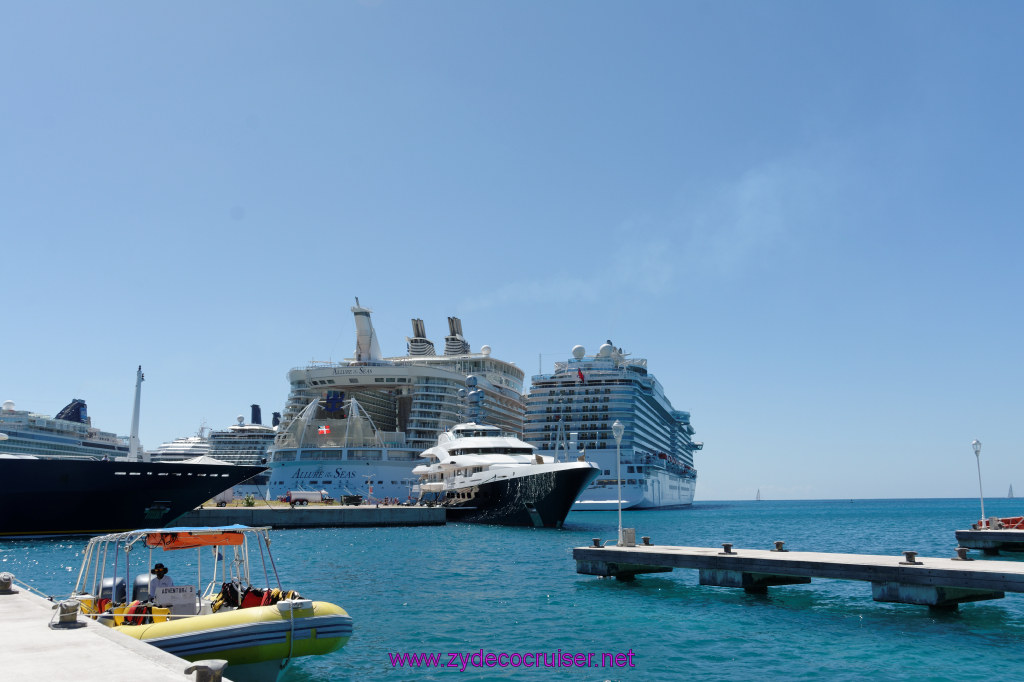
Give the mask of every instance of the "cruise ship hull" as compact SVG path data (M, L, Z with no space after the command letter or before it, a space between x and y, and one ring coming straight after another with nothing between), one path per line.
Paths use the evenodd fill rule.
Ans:
M597 476L598 470L590 466L582 465L570 468L499 479L476 485L436 493L438 500L446 509L448 520L500 525L560 528L579 494Z
M338 458L317 460L280 461L276 459L270 462L270 481L267 489L270 499L280 498L289 491L300 490L326 490L330 497L340 499L347 495L360 495L370 503L390 498L402 501L413 501L418 484L417 478L411 471L419 460L405 459L396 460L380 459L359 460Z
M695 491L695 479L686 479L666 474L654 475L647 479L641 479L631 484L627 482L621 488L622 509L667 509L691 506ZM618 489L613 479L610 484L588 487L572 507L572 511L592 511L615 510L619 507Z
M163 463L0 457L0 537L32 537L86 534L90 535L166 525L220 492L261 472L266 467L205 464Z
M646 465L642 473L634 471L634 466L622 465L621 509L669 509L690 506L694 498L696 483L696 474L684 475L656 466ZM579 497L572 507L572 511L601 511L618 509L620 488L615 479L616 465L615 452L596 454L593 459L602 470L611 474L599 476Z

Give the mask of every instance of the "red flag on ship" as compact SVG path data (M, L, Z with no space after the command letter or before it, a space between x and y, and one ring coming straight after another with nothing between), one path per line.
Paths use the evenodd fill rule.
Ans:
M585 382L584 375L581 369L577 370L578 375L578 379L581 383Z
M318 430L318 433L322 435L326 435L330 433L330 426L325 424L325 425L320 426Z

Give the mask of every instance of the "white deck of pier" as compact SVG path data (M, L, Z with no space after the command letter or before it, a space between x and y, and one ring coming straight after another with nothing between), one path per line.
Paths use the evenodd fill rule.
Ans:
M122 681L127 682L185 682L195 679L195 674L186 675L185 671L192 663L113 630L104 625L79 617L87 625L74 629L50 629L49 624L54 613L52 602L33 594L20 585L14 594L0 593L0 641L2 645L2 677L9 680L74 680L78 682Z
M736 548L726 555L721 548L639 545L633 546L577 547L573 551L578 573L629 579L638 574L663 572L678 568L699 569L701 584L742 588L748 591L763 591L770 586L806 583L812 578L864 581L871 584L874 600L952 608L963 602L1002 598L1005 592L1024 592L1024 564L1000 561L928 557L917 557L912 565L904 555L889 556L750 549Z

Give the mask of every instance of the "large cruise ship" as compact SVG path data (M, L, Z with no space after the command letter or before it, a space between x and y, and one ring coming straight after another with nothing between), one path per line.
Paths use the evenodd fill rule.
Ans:
M264 467L185 462L163 463L146 461L138 441L138 418L142 369L137 372L135 407L131 437L125 438L93 427L84 400L75 399L54 417L16 409L14 403L7 400L0 408L0 536L30 537L52 535L90 534L164 525L231 486L259 473Z
M279 497L288 491L306 489L326 490L335 497L358 494L371 499L390 498L403 500L416 499L418 477L411 472L422 452L434 445L439 434L470 418L521 437L525 406L522 392L525 373L515 365L494 358L486 345L477 353L471 352L458 318L450 317L443 355L437 355L420 319L412 320L413 337L407 338L407 355L384 358L371 319L371 310L360 306L357 298L353 311L357 338L355 357L339 363L314 363L288 372L290 390L278 434L270 454L270 495Z
M581 451L601 469L599 476L578 499L572 510L616 510L620 501L617 482L621 478L621 505L623 509L669 508L689 505L693 500L697 475L692 454L704 445L692 440L694 430L690 423L690 413L674 409L657 379L647 371L647 360L629 357L609 341L602 345L596 355L587 356L583 346L575 346L568 361L555 363L555 372L532 377L524 429L524 440L542 451L565 451L572 459ZM617 461L617 446L613 430L616 420L622 424L621 459Z
M180 461L202 457L233 465L262 466L266 464L269 448L274 442L280 417L279 412L274 412L272 426L262 425L260 406L254 403L251 407L251 421L247 424L243 415L237 416L237 423L225 429L212 431L204 426L193 436L179 438L162 444L150 454L152 461L163 462ZM269 474L264 472L232 488L232 498L241 499L250 494L258 498L268 499Z
M76 397L54 417L17 409L13 401L5 401L0 408L0 430L8 435L2 447L5 454L53 458L89 460L124 458L129 455L129 439L93 427L85 401Z

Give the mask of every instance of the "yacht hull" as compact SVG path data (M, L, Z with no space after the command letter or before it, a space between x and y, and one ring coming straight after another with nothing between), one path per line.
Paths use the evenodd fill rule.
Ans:
M129 462L56 459L29 459L0 457L0 537L30 537L95 534L166 525L220 492L260 473L265 467L202 464Z
M437 494L449 520L500 525L557 528L561 527L576 498L598 474L598 468L582 463L570 468L502 478L463 488L454 488Z

